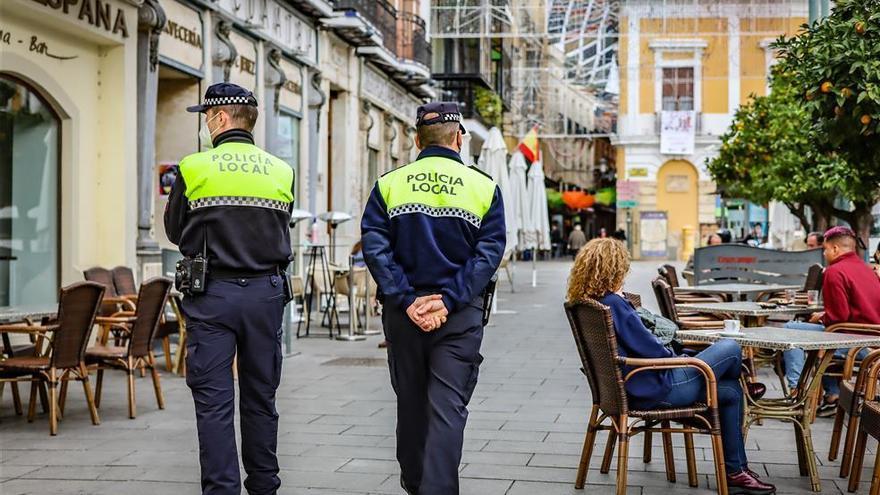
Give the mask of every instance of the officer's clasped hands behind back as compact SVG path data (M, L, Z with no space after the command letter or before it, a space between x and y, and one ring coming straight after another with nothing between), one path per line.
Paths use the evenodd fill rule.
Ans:
M438 294L418 297L415 302L407 309L407 314L413 321L417 325L424 331L429 332L435 330L447 321L447 317L449 312L442 300L442 295ZM455 135L455 142L448 143L450 147L461 150L463 138L461 133ZM417 148L421 149L424 147L417 134L415 138ZM440 115L431 113L424 116L427 119L436 119Z

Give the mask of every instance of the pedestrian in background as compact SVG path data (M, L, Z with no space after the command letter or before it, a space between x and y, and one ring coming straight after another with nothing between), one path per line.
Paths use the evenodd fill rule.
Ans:
M584 233L580 224L576 224L573 231L569 235L567 246L568 252L574 257L577 253L587 242L586 237Z
M812 232L807 235L805 242L808 249L816 249L823 248L824 242L824 237L823 233L819 232Z
M241 485L234 424L235 400L232 361L237 355L242 459L247 477L243 485L249 494L275 494L281 485L276 453L278 422L275 398L281 375L282 358L281 337L282 315L290 292L284 272L291 259L289 224L294 198L294 173L288 164L255 146L252 132L258 116L257 100L250 91L233 84L222 83L208 87L203 103L186 109L204 114L205 119L200 136L206 151L183 158L164 214L165 227L169 240L177 245L186 259L178 264L177 286L185 295L182 306L187 326L186 382L194 398L199 443L202 493L212 495L240 495Z
M499 189L489 176L475 168L464 165L460 155L463 135L457 103L435 102L418 107L416 144L420 152L417 161L383 175L373 188L363 215L361 228L365 260L383 298L383 324L388 344L388 359L392 386L397 396L397 458L401 471L401 487L411 495L454 495L459 493L459 471L468 404L475 387L482 357L479 353L489 301L486 295L493 292L490 282L500 265L505 248L506 233L503 204Z
M562 233L557 223L554 222L551 226L550 236L551 246L551 257L556 258L560 256L561 249L562 245Z

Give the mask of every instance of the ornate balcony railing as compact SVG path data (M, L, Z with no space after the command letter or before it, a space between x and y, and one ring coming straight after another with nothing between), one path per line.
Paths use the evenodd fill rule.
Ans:
M399 58L411 60L418 62L428 67L431 65L431 48L430 44L426 39L426 25L424 19L413 13L407 12L400 12L397 21L398 45L396 52Z
M356 12L376 27L382 35L385 47L392 52L396 52L398 44L397 35L397 19L398 15L396 9L386 0L334 0L334 8L338 10L351 10Z

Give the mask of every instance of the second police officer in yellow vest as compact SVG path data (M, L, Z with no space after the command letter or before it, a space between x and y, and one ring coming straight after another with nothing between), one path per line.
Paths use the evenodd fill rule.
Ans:
M241 488L234 422L233 358L237 355L241 422L242 460L247 477L243 485L249 494L275 494L280 485L276 453L278 420L274 397L280 381L282 357L281 340L282 314L288 298L283 272L291 258L289 223L294 197L294 176L290 165L255 146L252 131L258 115L257 102L252 93L234 84L222 83L209 86L202 104L187 109L205 114L202 142L211 149L182 158L165 214L167 237L178 246L186 259L178 273L187 292L182 305L187 321L187 383L193 392L199 440L202 494L240 495ZM190 273L208 271L202 278Z
M479 352L483 334L483 294L498 268L505 250L505 224L501 194L492 179L475 168L465 166L460 156L463 129L456 103L434 102L418 108L416 144L420 150L417 161L381 176L370 196L362 220L362 244L365 261L380 290L383 303L383 324L388 344L388 359L392 385L397 396L397 457L401 470L401 486L412 495L451 495L459 492L458 474L468 404L475 387L482 357Z

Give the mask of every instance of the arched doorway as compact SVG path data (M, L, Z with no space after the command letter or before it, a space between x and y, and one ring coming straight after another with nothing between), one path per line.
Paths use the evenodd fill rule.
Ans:
M59 286L60 251L59 218L59 168L61 119L35 88L8 73L0 72L0 305L23 305L43 303L54 298Z
M657 179L657 209L667 211L668 219L668 243L676 258L682 249L682 228L690 225L697 233L699 229L699 213L698 174L696 169L690 162L683 160L670 160L663 165L658 172Z

